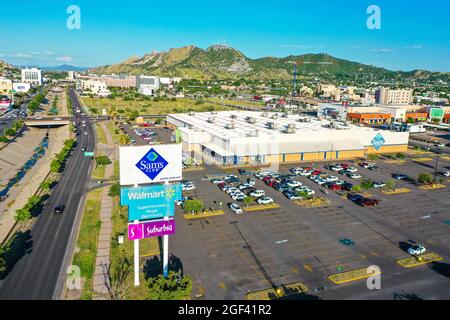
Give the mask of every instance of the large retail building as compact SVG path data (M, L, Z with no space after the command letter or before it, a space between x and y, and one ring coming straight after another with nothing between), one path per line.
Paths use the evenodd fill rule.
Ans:
M282 163L293 163L319 161L329 161L362 157L374 153L389 153L406 152L409 138L409 132L392 132L337 122L332 122L311 117L270 112L240 111L177 114L168 115L167 120L168 125L177 131L183 145L183 151L198 159L210 161L220 165L265 164L277 162Z

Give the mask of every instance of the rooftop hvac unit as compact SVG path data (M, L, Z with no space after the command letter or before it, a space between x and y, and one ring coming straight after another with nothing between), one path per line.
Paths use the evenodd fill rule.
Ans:
M281 115L283 118L287 118L288 117L288 113L284 113Z
M267 117L268 115L268 113L264 112L264 114L263 112L261 116L263 117Z
M276 129L276 126L274 122L267 122L266 124L269 129Z
M191 111L192 112L189 112L190 117L191 116L194 116L195 114L195 113Z
M213 115L217 115L217 111L212 111L211 114Z
M209 123L215 123L216 119L215 117L209 117L208 120Z
M226 129L234 129L235 127L235 123L231 122L229 124L228 122L225 126Z
M258 137L259 135L259 130L254 130L250 131L247 135L249 137Z
M273 119L278 119L278 114L274 114L270 117Z
M294 124L288 124L288 129L295 129L296 127L296 125Z
M237 115L233 115L235 114L231 115L230 116L231 119L236 119L237 117Z
M248 117L247 120L247 122L251 124L255 124L256 123L256 119L252 117Z
M297 132L296 131L295 128L290 128L288 127L285 131L285 133L289 134L293 134Z

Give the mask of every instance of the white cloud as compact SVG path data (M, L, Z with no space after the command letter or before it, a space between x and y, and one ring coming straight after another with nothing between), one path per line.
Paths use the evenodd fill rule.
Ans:
M54 53L50 51L45 51L44 54L47 55L54 55Z
M33 55L22 53L17 53L16 52L15 57L22 58L31 58L32 56Z
M70 56L60 56L56 58L58 61L65 62L72 62L73 60L74 59Z
M381 52L385 53L386 52L391 52L395 50L388 48L379 48L377 49L372 49L373 52Z

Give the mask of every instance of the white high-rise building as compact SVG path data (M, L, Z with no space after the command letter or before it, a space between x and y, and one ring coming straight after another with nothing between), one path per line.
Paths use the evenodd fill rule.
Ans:
M379 104L387 105L394 104L409 104L414 101L413 100L413 90L392 90L381 87L381 88L377 89L375 93L376 99L376 103Z
M24 68L26 69L22 69L22 82L24 83L28 83L40 86L41 84L42 86L42 72L40 69L34 68L28 69L30 68Z

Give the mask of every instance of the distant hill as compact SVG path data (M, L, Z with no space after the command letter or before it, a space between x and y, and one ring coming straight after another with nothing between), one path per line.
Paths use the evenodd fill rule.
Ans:
M66 72L69 71L82 72L87 70L90 68L84 67L79 67L65 64L65 65L58 66L54 66L40 67L38 67L44 71L62 71Z
M400 73L411 78L417 74L428 76L432 73L425 71L398 72L337 58L327 54L307 54L282 58L270 57L255 59L250 59L236 49L221 45L214 45L205 50L194 46L171 49L167 52L155 52L139 57L132 57L121 63L91 69L88 71L101 74L123 73L136 74L148 74L164 76L177 76L185 78L202 79L236 79L240 78L257 79L288 79L292 78L294 63L298 63L298 74L333 74L352 75L359 74L392 77Z

